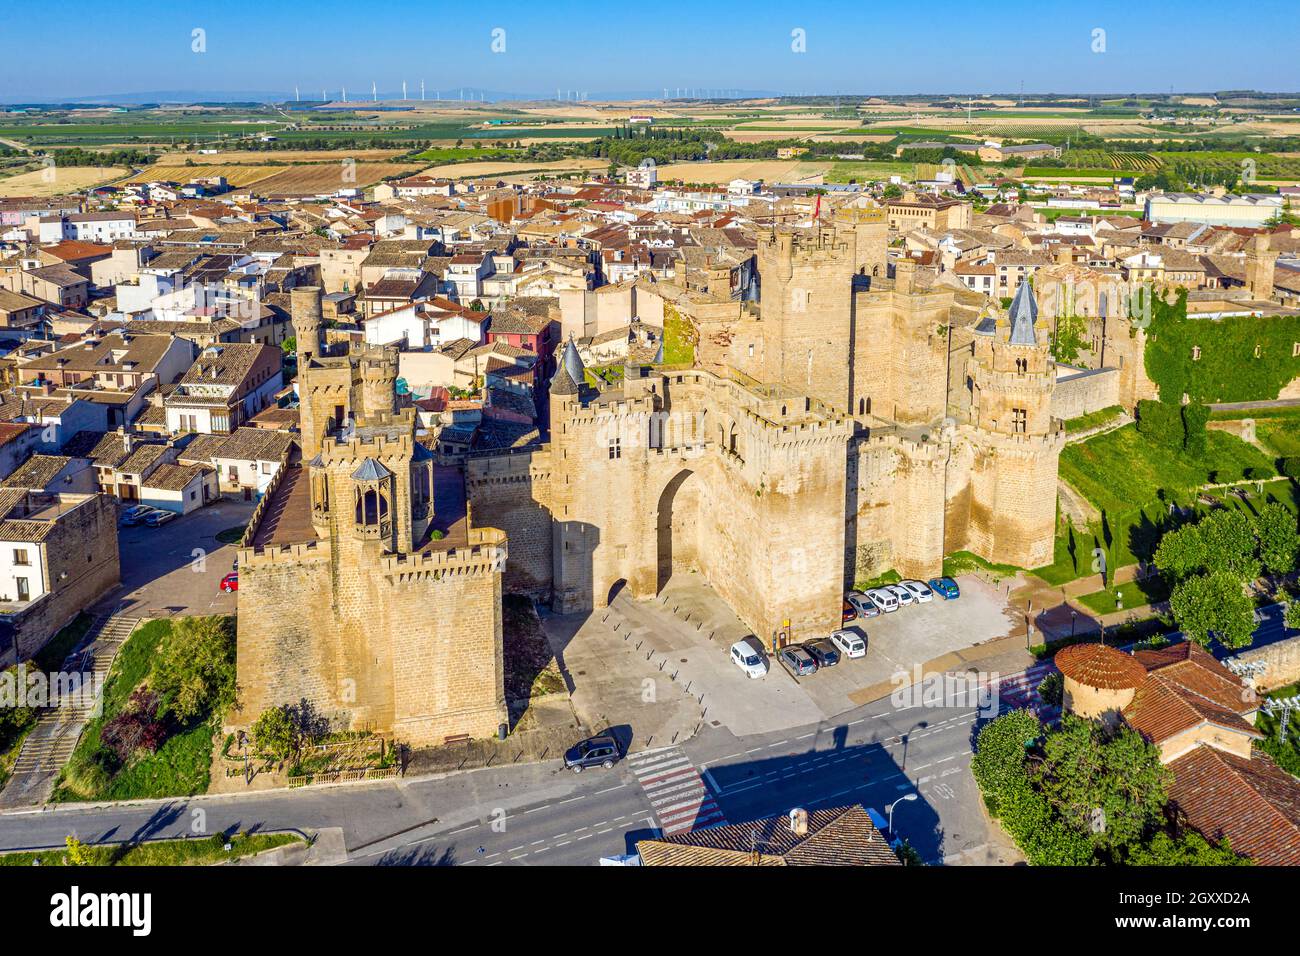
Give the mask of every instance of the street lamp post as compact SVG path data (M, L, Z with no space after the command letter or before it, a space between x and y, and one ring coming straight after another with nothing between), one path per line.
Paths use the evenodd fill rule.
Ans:
M892 803L887 806L887 824L890 838L893 838L892 816L894 808L898 803L914 801L917 799L917 794L913 792L902 796Z

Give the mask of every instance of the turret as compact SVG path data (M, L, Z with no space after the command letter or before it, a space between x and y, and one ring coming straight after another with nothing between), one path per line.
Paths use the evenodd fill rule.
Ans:
M300 374L311 358L322 355L324 351L321 344L322 316L322 291L320 287L310 286L291 289L291 315L296 341L296 350Z

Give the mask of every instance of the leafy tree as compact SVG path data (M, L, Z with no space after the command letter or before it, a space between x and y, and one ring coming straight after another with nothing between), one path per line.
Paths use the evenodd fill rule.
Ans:
M1255 555L1256 549L1255 530L1249 517L1241 511L1225 509L1213 512L1198 522L1196 528L1200 535L1204 566L1210 572L1223 571L1243 581L1253 580L1259 574L1259 562Z
M1260 509L1255 521L1259 544L1259 557L1265 569L1272 574L1286 574L1296 569L1300 556L1300 538L1297 534L1296 517L1280 502L1273 501L1266 504Z
M1157 832L1147 844L1136 844L1130 848L1126 863L1136 866L1243 866L1252 865L1250 860L1233 852L1229 842L1226 838L1218 844L1211 844L1200 833L1188 830L1176 838L1163 831Z
M1286 627L1293 629L1300 629L1300 600L1292 599L1287 603L1284 618Z
M1042 734L1042 727L1036 715L1025 709L1017 709L1001 716L985 725L978 734L976 751L972 759L971 767L973 776L984 791L994 796L1012 789L1017 782L1024 779L1027 748Z
M1050 347L1054 361L1069 364L1075 362L1086 345L1087 324L1085 318L1075 315L1064 315L1057 319L1056 330Z
M162 701L159 713L170 715L183 722L208 712L221 712L233 703L235 694L235 642L229 619L216 616L182 618L174 624L170 638L164 642L151 674L150 683Z
M252 726L252 734L259 750L268 755L283 760L297 754L301 744L297 723L287 706L280 706L263 711Z
M1174 450L1181 450L1184 443L1184 431L1179 406L1168 403L1152 400L1140 400L1137 405L1137 431L1156 444Z
M1253 603L1245 593L1241 580L1229 573L1219 571L1190 577L1174 586L1169 599L1171 613L1178 626L1188 638L1204 646L1208 645L1213 634L1225 647L1236 648L1249 645L1255 624Z
M1058 731L1047 736L1043 746L1044 758L1035 770L1036 781L1049 802L1068 827L1091 840L1098 848L1109 852L1139 841L1143 834L1158 823L1173 773L1160 763L1159 750L1126 725L1110 731L1104 724L1065 714Z
M1181 407L1181 416L1183 427L1183 451L1191 457L1204 457L1207 451L1207 425L1211 410L1205 405L1193 401Z
M1153 558L1154 563L1166 579L1172 581L1180 581L1194 574L1203 568L1205 563L1202 538L1196 525L1188 525L1166 533L1161 537Z

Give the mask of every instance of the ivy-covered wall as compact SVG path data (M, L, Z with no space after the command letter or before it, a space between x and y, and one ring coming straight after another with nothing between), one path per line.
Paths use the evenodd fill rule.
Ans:
M1178 402L1185 393L1195 402L1211 403L1275 399L1286 384L1300 376L1300 356L1293 355L1295 343L1300 342L1300 316L1188 318L1185 291L1171 304L1155 296L1145 353L1146 374L1158 385L1162 401ZM1193 356L1199 347L1199 359Z

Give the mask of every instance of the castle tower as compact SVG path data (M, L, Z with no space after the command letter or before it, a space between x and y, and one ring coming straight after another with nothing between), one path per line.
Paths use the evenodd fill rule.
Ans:
M855 240L854 270L857 275L873 277L885 277L887 272L888 223L884 208L876 207L864 208L844 208L835 213L834 220L837 225L853 233Z
M362 352L357 362L357 392L353 403L358 419L380 419L393 413L396 408L396 387L398 367L398 349L391 347L371 346Z
M851 395L851 351L853 328L852 278L856 267L855 237L851 229L820 228L799 233L775 232L759 241L758 258L761 286L761 354L740 369L767 384L780 385L843 410L849 407Z
M982 429L1008 435L1046 435L1051 427L1051 395L1054 384L1055 368L1050 356L1048 323L1041 315L1032 289L1028 282L1020 284L1007 316L983 320L976 328L974 356L968 361L968 379L971 390L971 423Z
M291 289L291 318L294 330L300 372L304 365L304 356L307 360L325 354L321 344L322 318L322 291L320 287L310 286Z
M1260 233L1254 236L1248 245L1245 257L1246 284L1252 298L1267 301L1273 296L1275 265L1279 253L1270 249L1270 240L1268 235Z
M1040 315L1030 283L1021 283L1007 317L986 318L975 328L973 356L965 363L970 396L968 427L962 430L970 441L969 483L954 513L950 494L949 522L956 538L949 545L961 544L984 558L1031 568L1051 562L1056 518L1056 489L1059 452L1065 438L1059 421L1051 416L1056 367L1050 356L1048 321Z

